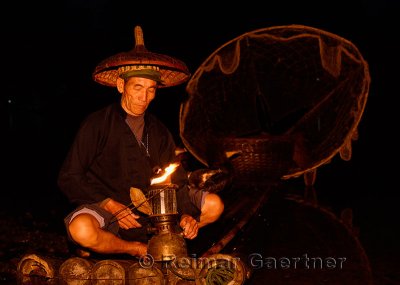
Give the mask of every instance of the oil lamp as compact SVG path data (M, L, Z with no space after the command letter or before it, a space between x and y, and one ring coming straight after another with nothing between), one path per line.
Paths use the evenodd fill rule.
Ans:
M154 236L148 241L148 253L153 257L154 261L170 261L175 259L175 258L187 256L187 252L186 243L182 235L177 231L178 213L177 208L176 191L179 187L171 182L170 176L180 164L172 164L163 171L161 176L156 177L151 180L151 185L148 194L151 198L149 200L152 211L150 218L153 228Z

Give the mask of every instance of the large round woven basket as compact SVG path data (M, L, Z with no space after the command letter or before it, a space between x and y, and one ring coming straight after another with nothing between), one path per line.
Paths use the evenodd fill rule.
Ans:
M218 167L222 164L228 164L233 167L236 179L245 182L263 182L268 179L292 178L313 170L329 161L338 153L346 160L351 159L351 142L358 137L357 128L362 116L368 97L370 78L368 65L357 48L352 42L332 33L308 26L290 25L265 28L246 33L224 44L209 56L196 71L187 85L188 100L183 103L180 114L180 135L185 145L195 157L210 167Z

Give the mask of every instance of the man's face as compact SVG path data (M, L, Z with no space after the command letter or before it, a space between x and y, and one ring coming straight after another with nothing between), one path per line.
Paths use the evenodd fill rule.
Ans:
M125 80L119 78L117 81L117 87L120 93L122 93L121 104L124 110L129 114L138 116L143 114L146 110L151 101L155 98L157 87L157 82L153 80L145 78L139 77L131 77Z

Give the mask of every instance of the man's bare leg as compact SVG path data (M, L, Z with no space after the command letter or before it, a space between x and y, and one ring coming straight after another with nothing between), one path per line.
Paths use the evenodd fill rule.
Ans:
M83 247L98 253L109 254L129 254L133 256L141 256L147 254L147 245L140 242L123 240L112 233L101 229L98 221L92 215L85 213L76 216L69 225L69 231L73 240Z

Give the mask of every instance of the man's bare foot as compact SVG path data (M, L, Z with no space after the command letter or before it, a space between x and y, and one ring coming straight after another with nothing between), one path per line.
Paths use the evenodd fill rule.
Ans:
M75 252L76 252L76 255L80 256L78 257L86 258L90 256L90 251L85 250L80 248L77 248Z

